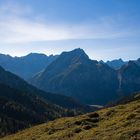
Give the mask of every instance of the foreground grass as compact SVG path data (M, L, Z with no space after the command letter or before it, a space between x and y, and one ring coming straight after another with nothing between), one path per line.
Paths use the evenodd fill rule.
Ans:
M138 100L127 104L101 110L96 113L92 113L75 117L58 119L49 123L36 126L25 130L13 135L5 137L6 138L1 138L1 140L140 140L140 100Z

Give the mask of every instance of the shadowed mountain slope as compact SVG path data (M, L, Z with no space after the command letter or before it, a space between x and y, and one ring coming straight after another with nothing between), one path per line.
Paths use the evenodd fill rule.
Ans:
M52 102L52 103L60 106L65 108L72 109L77 109L83 111L90 111L90 109L92 110L91 108L83 104L82 104L78 101L77 101L74 99L73 98L62 95L54 94L40 90L33 86L27 83L27 82L15 75L10 72L6 71L1 67L0 68L0 83L3 84L7 85L18 90L22 90L21 91L29 93L34 94L43 98L44 98L50 102Z
M140 58L136 60L136 64L140 66Z
M0 129L0 136L2 136L13 133L17 132L19 130L24 129L30 126L41 123L56 119L57 118L64 116L70 115L70 112L67 110L51 103L38 96L19 90L15 89L3 84L0 84Z
M57 95L49 93L39 90L36 88L30 85L26 82L17 76L11 73L12 72L5 71L1 66L0 68L0 136L2 136L16 132L21 129L23 129L32 125L33 125L45 122L56 119L57 118L67 116L72 116L84 113L95 109L88 106L84 105L73 99L62 95Z
M115 91L118 86L117 74L116 71L111 68L108 65L92 60L91 61L82 49L76 49L70 52L64 52L54 61L42 72L38 74L30 80L30 83L36 86L41 89L55 93L62 93L65 95L71 96L85 103L92 104L104 104L116 98L117 96L115 93Z
M119 78L119 82L120 88L119 86L120 90L120 94L125 95L123 94L128 95L131 93L138 92L140 89L140 67L133 61L129 61L128 63L121 67L122 68L118 70L118 73L120 77Z

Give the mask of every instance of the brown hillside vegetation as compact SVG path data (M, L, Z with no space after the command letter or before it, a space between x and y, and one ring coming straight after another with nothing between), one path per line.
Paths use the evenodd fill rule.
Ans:
M124 105L120 105L113 107L105 109L92 113L75 117L65 118L58 119L54 121L33 127L25 130L18 133L1 139L2 140L140 140L140 100L135 100L137 101L134 101Z

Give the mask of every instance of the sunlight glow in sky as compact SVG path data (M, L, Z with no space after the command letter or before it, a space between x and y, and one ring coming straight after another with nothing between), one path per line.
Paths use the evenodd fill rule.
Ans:
M53 54L59 54L63 51L68 51L79 47L85 50L85 51L89 56L90 58L100 60L109 60L119 58L123 58L124 60L131 59L137 59L140 55L140 0L69 0L71 1L63 0L25 0L21 1L17 0L0 0L0 53L9 54L13 56L18 56L25 55L31 52L35 52L44 53L48 55Z

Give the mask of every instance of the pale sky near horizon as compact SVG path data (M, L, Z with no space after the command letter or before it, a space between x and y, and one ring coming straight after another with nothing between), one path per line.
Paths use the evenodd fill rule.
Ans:
M13 56L22 56L27 54L31 52L44 53L48 55L53 54L59 54L64 51L68 51L72 50L76 48L83 48L90 58L100 60L110 60L119 58L123 58L124 60L133 59L137 59L140 55L140 0L21 0L23 1L15 0L0 0L0 53L9 54Z

